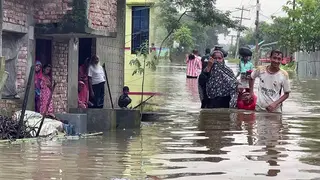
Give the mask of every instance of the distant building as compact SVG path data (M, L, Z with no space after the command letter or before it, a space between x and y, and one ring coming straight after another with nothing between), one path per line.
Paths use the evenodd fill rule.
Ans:
M132 102L132 106L139 104L142 90L141 88L142 80L142 76L138 75L131 76L136 67L129 65L130 61L136 57L136 51L138 51L143 43L147 41L150 49L155 49L155 53L158 49L157 45L151 48L152 44L155 42L156 22L155 6L156 0L127 0L126 5L126 14L125 47L125 76L124 81L125 85L130 87ZM156 91L155 77L153 72L147 67L145 73L144 99L148 98L150 95Z

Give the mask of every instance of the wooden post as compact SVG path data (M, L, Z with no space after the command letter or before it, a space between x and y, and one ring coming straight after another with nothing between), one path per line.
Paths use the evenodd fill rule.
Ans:
M105 62L103 65L103 69L105 74L107 86L109 94L110 101L112 109L114 109L113 101L111 93L111 91L109 83L107 74L106 69Z

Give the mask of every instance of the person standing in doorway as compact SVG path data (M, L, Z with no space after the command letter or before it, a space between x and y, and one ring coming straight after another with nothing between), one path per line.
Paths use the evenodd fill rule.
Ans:
M54 112L52 99L51 97L53 89L54 82L52 82L51 73L51 66L52 65L48 64L43 67L43 73L42 78L40 84L41 89L40 94L40 113L45 116L55 117L53 113ZM50 99L50 103L49 101Z
M35 70L35 75L34 79L35 87L35 112L40 112L40 94L41 88L40 84L42 77L42 65L40 61L36 61Z
M106 78L105 75L103 68L100 64L99 59L99 57L95 55L91 59L90 65L88 70L89 84L89 92L91 100L92 104L93 102L93 107L91 108L103 108L104 103L105 87Z
M289 96L290 91L291 93L289 78L288 73L284 70L280 69L280 64L283 58L283 52L276 50L272 50L270 56L271 64L267 66L261 66L254 70L251 75L251 79L249 84L250 86L250 92L252 96L254 92L254 80L259 77L260 81L258 88L258 98L255 110L260 111L272 112L281 113L282 111L282 104ZM282 94L283 91L283 96Z
M82 103L81 108L87 108L89 103L89 92L88 71L90 63L90 58L87 58L83 64L79 67L78 78L79 83L78 84L78 91L79 91L78 95L78 99L81 100ZM82 105L85 104L86 106L86 107ZM79 105L80 107L80 102Z

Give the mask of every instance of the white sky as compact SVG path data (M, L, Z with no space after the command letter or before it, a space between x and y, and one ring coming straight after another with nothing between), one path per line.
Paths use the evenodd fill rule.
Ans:
M248 27L253 27L255 26L256 10L255 3L256 5L256 0L217 0L216 3L216 7L221 10L224 11L228 10L233 11L237 10L234 8L239 8L242 6L246 7L245 8L250 10L250 12L248 12L244 11L244 17L252 19L250 20L243 20L243 25L247 26ZM261 7L260 16L260 21L263 21L272 22L271 17L272 15L277 16L284 16L285 14L282 10L282 6L286 4L287 0L260 0ZM231 37L224 37L224 35L219 35L219 44L231 44ZM240 15L241 11L237 11L232 13L232 16L240 17ZM230 35L236 35L236 32L232 31L231 31ZM235 44L235 39L234 42Z

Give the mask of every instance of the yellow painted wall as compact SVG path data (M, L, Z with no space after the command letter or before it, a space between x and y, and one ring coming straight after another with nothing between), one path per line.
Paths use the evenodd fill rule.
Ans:
M155 0L127 0L126 13L126 21L125 36L126 34L125 43L126 41L125 48L126 46L125 55L125 71L124 84L129 87L131 92L142 92L142 75L137 74L132 77L132 74L136 67L129 65L130 61L137 55L131 54L132 24L132 6L150 6L149 39L149 44L154 43L155 41L155 13L154 6ZM150 68L145 68L145 79L144 92L156 92L154 71L153 73ZM140 103L141 99L141 95L129 95L132 99L132 107L133 107ZM144 99L150 97L145 95ZM152 101L147 101L150 102Z

